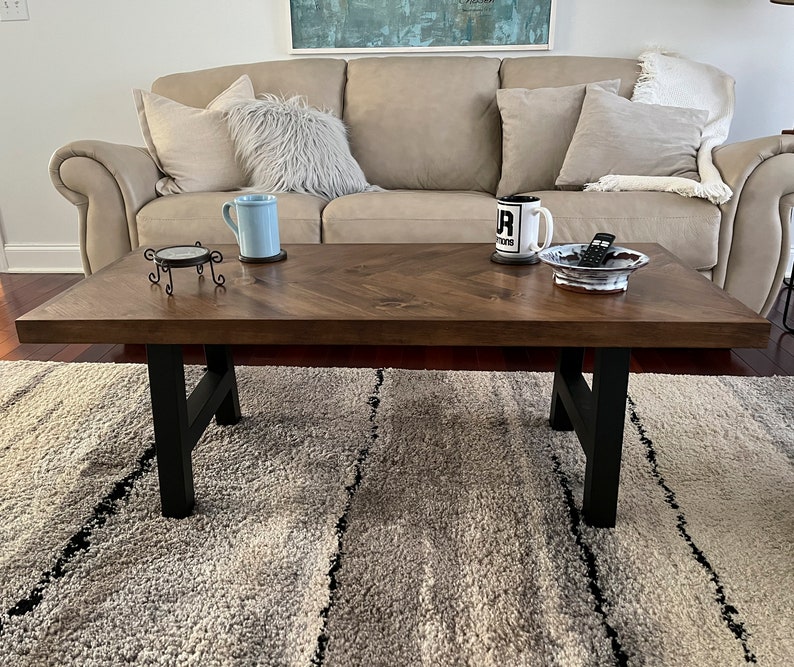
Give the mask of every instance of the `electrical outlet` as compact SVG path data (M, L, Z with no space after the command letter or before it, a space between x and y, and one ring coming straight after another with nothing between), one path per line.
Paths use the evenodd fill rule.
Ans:
M0 0L0 21L22 21L29 20L29 15L27 3L27 0Z

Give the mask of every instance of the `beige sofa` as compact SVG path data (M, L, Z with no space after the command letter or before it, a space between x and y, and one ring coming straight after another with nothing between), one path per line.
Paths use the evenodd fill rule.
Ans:
M181 103L202 108L244 72L250 76L256 93L301 94L314 106L331 110L346 122L352 152L369 181L386 191L351 194L330 201L295 192L278 194L281 240L291 243L494 242L495 194L500 177L502 146L500 113L496 101L497 89L554 87L620 78L619 94L630 98L639 70L635 60L565 56L481 57L395 56L357 59L310 58L237 65L166 76L154 82L152 91ZM555 216L555 242L588 242L596 231L611 231L621 244L657 241L759 313L767 313L781 284L789 249L789 221L794 200L794 136L774 136L719 147L712 158L735 196L720 207L705 200L660 192L577 192L557 190L551 181L535 192ZM81 139L56 150L50 163L51 177L57 189L77 207L84 272L88 275L133 249L199 241L209 246L235 241L220 216L222 203L231 198L229 192L198 192L158 196L154 186L163 175L145 148Z

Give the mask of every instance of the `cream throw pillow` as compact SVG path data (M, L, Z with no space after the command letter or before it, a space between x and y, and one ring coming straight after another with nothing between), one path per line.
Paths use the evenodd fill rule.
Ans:
M228 112L236 105L249 102L255 98L255 93L251 79L247 74L244 74L207 104L207 109L219 111Z
M532 89L501 89L497 91L497 100L502 122L502 163L501 176L496 193L497 197L539 190L552 189L562 166L579 118L588 83L567 86ZM618 93L620 79L595 83L611 93Z
M220 94L204 109L187 106L151 92L135 89L133 93L144 141L157 166L165 175L155 186L160 195L202 191L226 191L244 186L245 178L235 159L234 147L226 121L226 112L238 104L255 99L251 78L244 74Z
M597 86L589 85L576 129L556 184L561 189L581 189L585 184L594 182L607 174L627 174L641 176L675 176L698 180L697 154L708 113L700 110L634 102L608 92Z

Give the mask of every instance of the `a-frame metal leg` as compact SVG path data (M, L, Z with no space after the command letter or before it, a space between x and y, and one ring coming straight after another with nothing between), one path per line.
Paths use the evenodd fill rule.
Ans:
M182 348L178 345L146 345L162 511L164 516L178 518L189 516L194 506L194 497L192 463L192 450L214 414L218 424L224 425L238 423L241 414L231 353L227 346L205 346L207 369L204 376L188 397L186 391Z
M215 412L216 424L221 425L232 425L238 423L241 417L238 393L231 350L229 346L206 345L204 348L208 371L223 376L230 372L230 388Z
M596 348L592 387L588 386L581 373L583 356L582 348L563 348L560 353L554 383L549 424L556 430L575 430L586 455L585 483L582 508L585 519L590 525L601 527L614 527L616 518L625 413L629 373L630 350L626 348Z

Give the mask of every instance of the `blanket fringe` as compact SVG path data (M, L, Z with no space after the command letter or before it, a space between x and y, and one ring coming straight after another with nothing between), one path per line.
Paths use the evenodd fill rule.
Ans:
M689 179L678 177L657 177L614 175L602 176L597 182L585 184L584 191L614 192L627 191L655 191L672 192L687 197L694 197L706 199L712 203L717 205L726 203L731 197L733 192L725 183L702 183Z
M641 67L641 71L634 88L632 96L632 101L647 103L653 103L654 99L649 94L649 90L650 84L658 77L658 70L655 63L655 59L650 56L656 53L664 53L660 50L642 52L638 58L638 62Z

